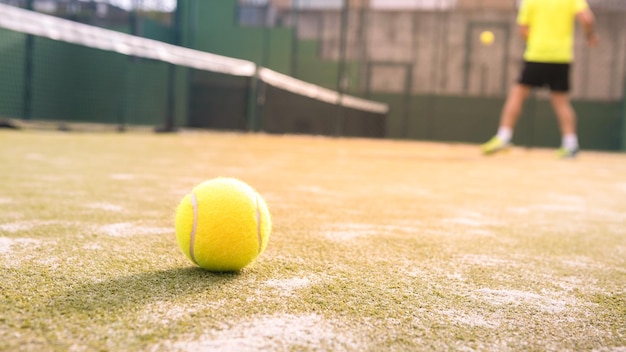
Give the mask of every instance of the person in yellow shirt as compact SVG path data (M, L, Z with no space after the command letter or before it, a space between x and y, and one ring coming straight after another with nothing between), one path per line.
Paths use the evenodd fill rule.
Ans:
M564 158L574 158L579 150L576 128L576 114L569 100L570 79L569 81L570 66L573 60L574 33L576 19L581 24L588 46L593 47L597 45L598 39L595 30L595 17L585 0L521 0L517 21L520 34L526 41L526 48L524 54L524 63L518 80L509 93L501 113L499 127L496 135L480 147L484 155L489 155L510 148L514 128L520 114L524 102L533 88L546 87L550 89L551 104L558 119L562 137L562 143L557 156Z

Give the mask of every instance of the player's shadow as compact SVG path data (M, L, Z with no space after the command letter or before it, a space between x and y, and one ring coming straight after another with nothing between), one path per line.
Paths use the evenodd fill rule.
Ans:
M89 314L96 314L104 312L117 312L154 302L172 300L189 294L202 293L206 297L211 297L210 291L218 289L229 282L237 279L241 274L236 272L230 273L214 273L195 267L187 267L155 272L143 273L103 281L78 284L50 298L50 306L57 314L72 314L78 312Z

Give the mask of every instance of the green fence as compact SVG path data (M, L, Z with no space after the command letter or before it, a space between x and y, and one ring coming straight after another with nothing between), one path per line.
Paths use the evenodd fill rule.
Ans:
M270 17L264 17L255 25L241 23L238 12L247 1L228 0L218 2L186 1L185 44L199 49L253 61L281 72L333 89L344 89L348 94L358 95L389 103L391 107L385 127L385 137L477 143L483 142L494 133L507 90L517 76L524 44L517 36L513 3L498 9L480 8L416 9L405 11L380 11L358 7L348 8L348 17L339 8L326 10L276 6ZM598 19L598 29L604 41L598 49L588 50L580 45L582 38L578 38L573 73L573 104L578 113L580 139L585 149L616 150L623 148L626 133L617 133L623 130L623 89L615 79L626 75L626 50L619 40L626 35L626 24L622 21L625 11L604 6L605 1L593 2ZM545 94L540 94L527 102L515 136L515 144L552 147L559 143L556 121ZM477 38L482 30L490 30L497 36L493 46L483 46ZM344 57L341 46L342 35L347 41ZM341 21L348 21L348 26L343 26Z
M137 59L123 55L3 30L0 30L0 49L2 53L2 64L0 70L3 91L0 95L0 116L17 117L28 120L44 120L88 122L160 126L164 124L167 110L169 87L168 64L156 61ZM186 78L187 70L179 68L176 77L177 116L186 116L187 97ZM187 123L181 119L179 123Z
M394 138L479 143L494 133L504 97L519 69L523 44L515 35L515 8L488 9L455 8L384 11L359 7L340 9L308 9L303 7L271 5L242 22L242 8L256 3L236 0L207 1L187 0L178 4L179 25L172 27L147 19L132 22L119 30L175 42L187 47L252 61L260 65L331 89L388 103L392 106L384 125L379 127L386 138ZM131 58L0 30L0 81L0 115L25 118L134 124L162 125L174 109L175 125L208 127L197 114L212 108L201 90L210 85L200 72L176 67L172 82L171 67L165 63ZM605 0L592 3L598 18L598 30L603 41L598 49L590 51L580 45L582 38L578 37L573 75L573 103L578 113L580 140L585 149L626 150L626 46L620 44L626 36L625 10L604 7ZM545 94L539 94L527 102L515 136L516 145L553 147L559 142L556 122ZM482 46L477 38L482 30L492 30L497 38L492 46ZM283 121L289 116L274 116L274 120L306 130L303 126L315 125L314 121ZM246 128L246 121L231 121L228 115L221 124ZM222 102L230 95L213 91L210 96ZM282 131L279 125L260 125L260 130ZM246 103L236 102L230 105L241 108ZM266 116L258 120L265 123L271 120ZM170 12L168 23L174 23Z

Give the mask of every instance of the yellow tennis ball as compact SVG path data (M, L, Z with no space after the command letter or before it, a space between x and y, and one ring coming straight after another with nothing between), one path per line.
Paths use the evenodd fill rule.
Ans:
M177 240L181 250L189 259L200 267L212 271L237 271L251 263L265 250L270 236L271 228L271 219L269 210L263 198L249 185L238 179L221 177L205 181L198 185L187 195L180 202L176 210L175 224Z
M486 31L481 32L480 36L480 40L483 45L491 45L494 41L495 37L493 32L491 31L486 30Z

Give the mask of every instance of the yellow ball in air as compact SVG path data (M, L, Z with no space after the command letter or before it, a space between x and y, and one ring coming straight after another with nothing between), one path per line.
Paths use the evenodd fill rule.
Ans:
M480 40L483 45L491 45L494 41L495 37L493 32L488 30L486 31L481 32L480 36Z

